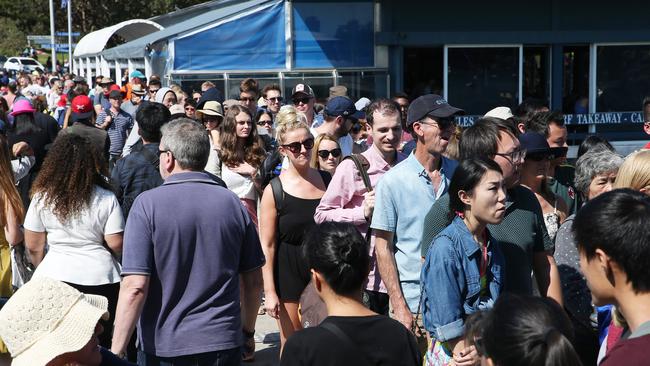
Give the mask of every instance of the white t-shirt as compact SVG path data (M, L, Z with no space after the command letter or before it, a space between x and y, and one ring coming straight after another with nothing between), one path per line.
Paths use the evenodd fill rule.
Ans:
M43 276L66 282L88 286L104 285L120 282L120 265L103 245L104 235L120 233L124 231L124 218L117 199L113 193L97 186L93 193L89 207L85 209L76 217L63 224L58 219L49 209L45 208L40 194L35 195L26 214L24 228L34 232L47 232L48 251L43 260L37 268L34 275Z
M226 165L221 165L221 177L226 184L229 190L236 194L240 199L246 199L255 200L257 196L256 195L256 191L253 180L248 176L244 176L229 169Z

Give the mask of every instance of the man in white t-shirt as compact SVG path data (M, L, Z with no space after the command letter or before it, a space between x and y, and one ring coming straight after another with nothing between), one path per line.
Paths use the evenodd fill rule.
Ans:
M354 102L349 98L341 96L337 96L329 100L324 110L324 121L320 126L311 129L311 133L316 137L322 134L329 134L337 138L342 152L343 157L351 155L354 143L353 139L349 134L350 129L359 118L363 118L364 114L356 109Z

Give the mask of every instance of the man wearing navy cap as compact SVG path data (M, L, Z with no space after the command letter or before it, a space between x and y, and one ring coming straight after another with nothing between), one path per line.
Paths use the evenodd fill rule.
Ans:
M465 112L451 106L441 96L430 94L415 99L409 107L407 118L407 128L416 142L416 149L409 157L387 172L378 183L376 191L376 199L371 224L375 238L375 251L380 273L388 291L395 318L409 329L413 326L413 314L417 312L420 298L420 272L421 266L420 239L422 234L424 217L421 212L427 212L436 200L447 192L453 174L458 162L442 157L455 127L454 116Z
M310 130L314 138L322 134L329 134L337 138L342 152L343 157L351 155L354 142L352 138L349 134L350 129L359 118L363 118L364 114L356 109L353 101L347 97L337 96L329 100L324 110L324 122L319 126Z

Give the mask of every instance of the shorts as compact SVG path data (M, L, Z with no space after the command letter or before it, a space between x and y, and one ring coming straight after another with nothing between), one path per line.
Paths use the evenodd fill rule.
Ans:
M281 301L290 302L298 302L302 293L309 282L311 277L306 258L304 256L302 245L293 245L285 243L280 243L276 251L274 271L275 284L277 296Z

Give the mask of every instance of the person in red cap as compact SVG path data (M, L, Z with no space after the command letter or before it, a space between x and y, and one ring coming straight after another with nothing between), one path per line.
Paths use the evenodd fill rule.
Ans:
M72 126L62 130L61 134L76 134L88 138L95 147L97 152L101 158L100 161L104 164L108 164L110 140L106 131L95 127L95 115L92 102L88 96L84 95L79 95L72 100L71 105L71 114Z

